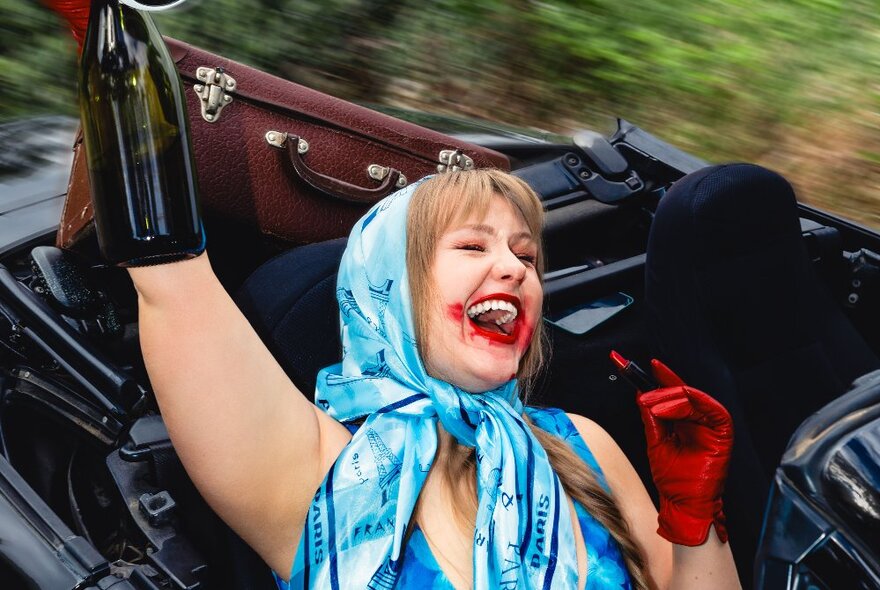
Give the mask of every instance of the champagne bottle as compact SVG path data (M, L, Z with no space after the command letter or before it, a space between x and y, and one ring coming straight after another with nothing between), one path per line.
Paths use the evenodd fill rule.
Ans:
M197 256L204 250L205 240L198 203L196 178L182 84L166 46L149 15L114 0L93 0L81 58L79 85L80 107L98 241L103 256L108 262L122 266L158 264Z

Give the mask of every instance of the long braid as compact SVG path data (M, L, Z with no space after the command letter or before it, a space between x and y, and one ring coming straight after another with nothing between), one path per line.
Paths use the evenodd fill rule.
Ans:
M569 496L584 507L599 523L607 529L618 545L627 568L631 576L634 590L648 590L649 586L645 559L632 537L627 524L613 498L601 485L592 469L562 440L535 426L528 418L523 416L547 454L550 462ZM455 520L464 530L473 529L477 510L476 478L475 473L476 465L474 449L459 445L451 437L447 437L439 449L437 465L443 472L447 482L454 482L466 488L458 491L457 497L464 500L453 504Z
M647 590L649 586L645 560L633 538L619 508L612 497L600 484L595 474L575 453L565 442L535 426L526 418L533 432L547 453L550 462L560 479L566 491L574 501L579 503L603 526L607 529L618 545L632 579L634 590Z

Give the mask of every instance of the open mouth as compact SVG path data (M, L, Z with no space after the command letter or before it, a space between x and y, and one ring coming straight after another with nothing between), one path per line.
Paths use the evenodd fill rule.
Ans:
M478 333L492 340L507 343L514 343L518 317L520 312L520 304L518 298L504 294L494 294L483 298L469 307L466 312L472 324Z

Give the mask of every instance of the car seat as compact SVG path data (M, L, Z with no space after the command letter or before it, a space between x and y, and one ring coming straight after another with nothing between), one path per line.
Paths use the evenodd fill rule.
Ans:
M340 361L342 345L339 335L338 310L335 294L337 270L348 239L343 238L304 246L282 253L262 265L251 274L236 294L235 301L284 370L301 391L308 396L313 396L318 370Z
M843 393L854 379L880 366L880 362L835 303L813 269L803 241L795 195L789 183L779 175L755 165L733 164L708 167L678 180L659 203L651 228L646 259L646 314L656 354L690 384L713 395L730 410L735 426L735 443L724 501L732 546L742 582L748 585L770 481L790 436L806 417Z

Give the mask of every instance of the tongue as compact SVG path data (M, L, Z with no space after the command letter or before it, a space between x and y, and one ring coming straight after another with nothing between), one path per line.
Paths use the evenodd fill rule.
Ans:
M506 315L508 312L504 310L492 310L475 316L472 320L482 328L488 330L500 333L508 334L510 330L508 330L512 323L498 325L495 321Z
M490 310L474 317L474 320L478 321L482 323L490 323L495 324L496 321L509 313L505 310Z

